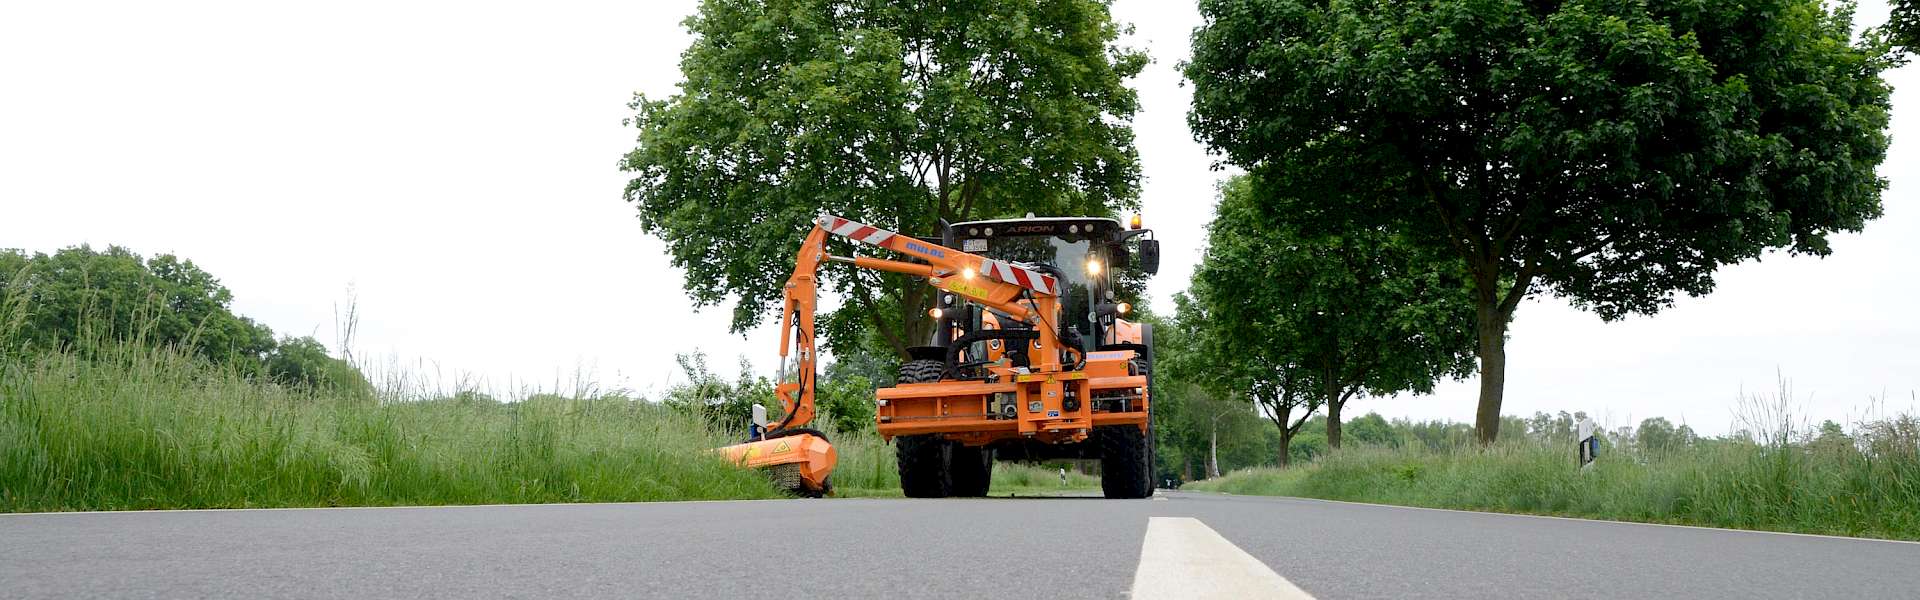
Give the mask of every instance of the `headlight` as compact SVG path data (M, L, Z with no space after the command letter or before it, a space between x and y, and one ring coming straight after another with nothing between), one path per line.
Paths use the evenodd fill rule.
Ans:
M1086 270L1089 276L1099 276L1103 267L1098 259L1089 259L1086 263Z
M940 308L936 307L929 310L928 313L930 317L936 320L940 319L944 316L944 311Z

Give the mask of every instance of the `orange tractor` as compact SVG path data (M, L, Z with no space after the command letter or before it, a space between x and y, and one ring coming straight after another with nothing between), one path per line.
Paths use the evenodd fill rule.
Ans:
M942 291L929 313L937 323L928 345L911 348L895 385L876 392L877 431L895 444L903 493L910 497L986 496L994 460L1099 459L1105 497L1142 498L1152 495L1150 385L1153 362L1151 326L1124 320L1131 307L1115 298L1115 271L1133 268L1148 275L1158 270L1159 245L1134 217L1130 229L1109 218L1033 218L970 222L948 225L940 238L912 237L824 214L802 244L794 272L784 289L781 383L775 388L786 415L768 426L757 416L753 441L720 450L745 465L772 469L791 490L808 495L826 494L836 455L823 434L804 427L813 417L817 355L814 335L818 268L828 261L913 276ZM826 247L830 234L887 250L905 259L830 256Z

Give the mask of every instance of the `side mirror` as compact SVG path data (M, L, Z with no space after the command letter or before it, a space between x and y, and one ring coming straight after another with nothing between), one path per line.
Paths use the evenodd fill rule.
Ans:
M1139 266L1140 270L1150 275L1156 274L1160 263L1160 247L1158 241L1153 239L1144 239L1139 241Z

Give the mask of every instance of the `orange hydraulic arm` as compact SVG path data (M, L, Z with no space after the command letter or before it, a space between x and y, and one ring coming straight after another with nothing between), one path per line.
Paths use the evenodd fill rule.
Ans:
M841 262L863 268L900 273L925 279L928 284L1034 325L1040 336L1040 371L1059 371L1057 356L1060 345L1054 327L1061 288L1057 278L1014 263L983 257L834 216L821 215L801 246L795 268L783 290L783 320L779 362L784 369L790 356L794 358L792 381L783 381L775 388L787 415L767 429L771 432L804 426L815 417L816 344L814 339L818 286L817 271L824 262ZM826 243L829 233L926 261L922 263L863 257L840 257L827 254Z

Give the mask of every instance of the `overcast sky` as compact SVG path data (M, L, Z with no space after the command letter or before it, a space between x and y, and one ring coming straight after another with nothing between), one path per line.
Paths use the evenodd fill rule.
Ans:
M691 2L493 4L347 1L324 3L16 2L0 11L0 246L47 252L82 243L185 256L222 279L235 295L234 309L286 334L313 335L335 348L335 308L352 296L361 310L357 354L449 386L464 377L498 390L550 387L584 377L606 385L655 392L677 378L673 354L703 348L727 374L742 354L771 370L777 331L729 335L725 306L694 313L660 241L644 236L620 192L626 180L615 166L634 138L620 123L631 93L673 94ZM1896 91L1885 216L1860 234L1837 236L1830 259L1779 256L1722 270L1717 292L1652 317L1606 323L1550 297L1523 305L1512 330L1506 413L1583 409L1617 426L1660 415L1711 433L1726 431L1737 394L1773 390L1780 373L1814 418L1855 419L1878 397L1886 413L1913 409L1920 378L1920 161L1920 97L1905 89L1920 79L1909 66L1888 76ZM1157 307L1183 288L1202 244L1218 172L1184 125L1189 96L1175 70L1198 19L1189 3L1120 0L1114 12L1139 30L1127 43L1148 50L1156 62L1136 82L1144 108L1135 121L1144 172L1145 220L1166 247L1165 265L1149 291ZM1444 385L1434 396L1359 400L1351 412L1471 421L1477 389L1472 380ZM1866 0L1859 23L1882 23L1885 4Z

